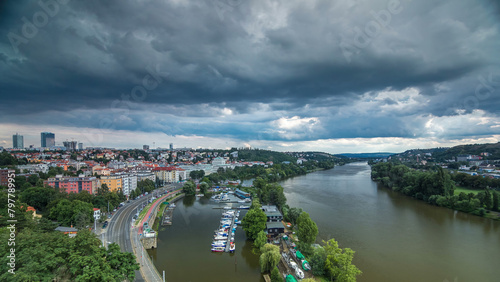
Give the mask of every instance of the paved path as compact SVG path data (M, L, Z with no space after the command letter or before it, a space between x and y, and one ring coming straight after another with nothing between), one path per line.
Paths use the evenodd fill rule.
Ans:
M146 281L151 282L162 281L162 279L143 248L139 236L140 232L139 228L134 228L133 223L134 223L133 216L137 213L137 208L147 203L150 198L149 195L136 200L134 200L124 206L117 211L109 221L109 226L104 230L103 238L103 242L106 246L110 243L116 243L120 246L122 251L127 252L132 252L135 254L137 261L140 265L140 270L136 272L136 277L134 281ZM170 185L166 189L172 189L176 186ZM170 193L159 198L160 199L167 197ZM149 217L151 210L150 208L147 215Z
M162 277L152 262L142 244L140 241L140 239L142 232L143 223L149 220L152 213L156 207L160 204L167 198L180 192L178 189L165 195L153 201L153 203L146 213L143 219L140 221L138 226L131 229L131 241L133 248L134 253L140 266L140 272L143 279L148 282L163 281Z

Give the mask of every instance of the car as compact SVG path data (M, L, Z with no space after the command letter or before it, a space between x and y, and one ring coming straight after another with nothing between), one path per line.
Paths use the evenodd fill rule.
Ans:
M113 211L114 212L118 211L117 210L116 207Z

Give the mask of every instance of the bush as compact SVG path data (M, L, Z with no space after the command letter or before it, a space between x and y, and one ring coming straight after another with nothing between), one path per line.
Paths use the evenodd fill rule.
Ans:
M282 282L283 280L280 275L279 269L276 267L275 266L271 272L271 273L270 277L272 282Z

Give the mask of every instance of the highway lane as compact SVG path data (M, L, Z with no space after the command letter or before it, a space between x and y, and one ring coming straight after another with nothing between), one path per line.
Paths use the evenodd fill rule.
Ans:
M147 204L147 201L152 197L143 197L137 200L133 200L122 207L114 214L110 221L106 235L105 239L106 241L106 245L109 243L116 243L121 247L121 251L133 253L132 246L130 239L130 231L132 224L132 220L137 211L137 207ZM138 269L135 273L135 281L144 281L140 272Z
M132 245L130 236L131 232L133 216L137 213L139 207L147 205L149 200L154 194L157 198L162 195L164 191L177 189L183 184L172 184L154 191L150 194L136 200L132 200L119 209L117 211L109 221L108 227L104 238L106 246L109 243L117 243L120 247L122 251L133 253ZM140 272L136 270L136 277L135 281L144 281Z

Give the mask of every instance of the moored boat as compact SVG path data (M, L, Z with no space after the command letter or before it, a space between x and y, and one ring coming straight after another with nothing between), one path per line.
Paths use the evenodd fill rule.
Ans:
M218 246L216 247L212 247L211 251L214 252L223 252L225 249L225 247Z

